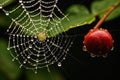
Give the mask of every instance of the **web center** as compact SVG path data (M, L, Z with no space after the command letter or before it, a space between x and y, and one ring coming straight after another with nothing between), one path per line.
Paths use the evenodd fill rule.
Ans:
M39 33L37 36L40 41L42 41L46 40L47 36L46 33Z

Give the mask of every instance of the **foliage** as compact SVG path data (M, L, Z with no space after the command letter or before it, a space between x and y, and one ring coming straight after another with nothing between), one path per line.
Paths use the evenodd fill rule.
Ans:
M62 25L64 26L64 30L67 31L70 29L77 27L78 27L88 24L92 24L95 20L97 15L100 19L103 16L108 9L110 7L119 0L95 0L97 1L93 1L91 5L91 10L89 10L85 7L87 6L81 5L75 5L75 4L71 6L67 9L66 14L69 19L69 21L64 19L63 21L62 19ZM12 59L9 54L10 53L6 50L7 48L7 40L5 40L3 36L0 36L0 64L1 64L0 68L0 72L3 72L8 78L14 80L12 79L17 79L18 77L19 75L20 77L21 72L15 68L19 67L18 66L18 65L13 63L11 60ZM6 17L2 12L0 9L0 32L2 28L3 27L8 28L11 21L10 22L10 18ZM120 16L120 7L118 7L107 19L107 20L111 20L119 16ZM15 1L13 0L0 0L0 7L4 4L3 8L5 6L7 6L13 2ZM28 75L33 75L28 72L25 73ZM62 30L59 33L65 32ZM55 36L58 34L56 33L57 34L53 36ZM31 79L31 76L30 77Z

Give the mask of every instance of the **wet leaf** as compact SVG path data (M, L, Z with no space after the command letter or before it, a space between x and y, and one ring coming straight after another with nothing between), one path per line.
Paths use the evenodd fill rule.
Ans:
M65 26L65 30L67 30L71 28L76 28L74 27L82 26L87 24L91 24L95 19L95 17L91 14L90 13L86 7L81 5L74 5L70 7L67 12L68 14L69 21L63 21L65 20L62 21L64 26Z
M85 6L82 6L82 5L74 5L68 8L67 13L69 15L67 16L69 20L66 19L64 19L61 22L63 26L63 29L59 30L59 33L62 33L62 32L68 31L70 29L88 24L91 24L92 22L95 21L95 17L88 10ZM56 36L56 34L59 34L54 32L54 31L51 32L51 34L55 34L51 36ZM52 33L52 32L54 32L54 33Z
M61 18L61 21L60 21L62 25L61 25L59 26L55 26L51 25L48 26L48 29L51 29L52 27L52 30L48 30L47 33L49 37L54 37L59 34L63 32L68 31L68 30L76 27L81 26L88 24L91 24L94 20L95 22L95 17L98 16L101 18L110 7L118 1L120 0L105 0L99 1L101 0L97 0L92 4L91 9L92 13L90 13L88 9L85 6L81 5L74 5L68 8L66 15L67 15L68 19L64 18L66 19ZM106 19L109 20L110 20L116 17L120 16L120 7L119 7ZM20 8L11 14L10 13L10 17L14 18L13 19L17 18L17 16L19 16L19 14L24 10L21 7ZM22 31L27 35L34 35L30 33L32 32L30 31L34 30L34 27L30 28L32 26L30 25L28 26L27 26L25 30ZM24 14L23 16L19 17L20 18L16 20L15 21L19 23L19 25L24 27L23 23L28 19L26 18L25 18L22 20L21 21L22 17L28 14ZM36 25L39 23L35 23L33 24L37 26L34 26L39 29L38 32L40 33L44 30L38 28L40 28L40 27L44 29L44 26L40 26L42 25L40 22L40 25ZM35 20L38 20L39 17L34 17ZM0 19L1 23L3 23L2 25L6 24L2 22L2 19L1 21ZM60 26L62 26L62 28L60 27ZM29 31L26 30L29 29Z

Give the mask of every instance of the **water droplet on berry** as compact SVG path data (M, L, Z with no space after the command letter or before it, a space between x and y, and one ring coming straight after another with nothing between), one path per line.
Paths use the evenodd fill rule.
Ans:
M87 51L86 46L83 46L83 51Z
M101 56L105 58L108 56L107 53L103 55Z
M91 58L92 57L96 57L96 55L92 53L90 53Z
M114 47L112 47L111 50L112 52L114 49Z

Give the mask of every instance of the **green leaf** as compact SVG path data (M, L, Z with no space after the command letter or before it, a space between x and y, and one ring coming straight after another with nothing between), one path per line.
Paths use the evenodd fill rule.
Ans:
M99 18L103 18L101 17L106 13L109 8L119 1L120 1L120 0L103 0L101 1L102 0L93 2L91 8L92 12L95 16L99 16ZM109 20L113 19L119 16L120 16L120 7L117 8L110 14L106 20L106 21Z
M74 5L70 7L69 7L67 11L68 16L67 16L69 20L65 19L64 18L61 22L63 26L63 28L62 29L58 29L60 30L56 32L55 31L51 31L50 34L54 34L52 36L50 35L52 37L56 36L58 33L61 33L69 30L70 29L81 26L88 24L91 24L94 20L95 22L95 17L91 14L90 13L86 7L81 5Z
M19 65L15 64L15 62L12 62L12 59L10 54L8 50L7 52L7 41L5 39L1 38L0 39L0 71L1 71L5 74L8 79L12 80L16 80L18 77L20 73L20 69L19 71L18 66Z
M69 21L65 20L62 21L63 27L64 25L64 30L66 31L72 28L79 27L77 26L82 26L87 24L91 24L94 20L95 22L95 17L91 14L90 13L86 7L81 5L74 5L70 7L67 12L68 14Z
M56 20L56 21L61 22L62 25L58 25L58 26L49 25L49 28L48 29L52 28L52 30L47 31L49 37L53 37L59 34L60 33L67 31L72 28L79 27L77 26L82 26L87 24L91 24L95 19L95 17L91 14L89 12L86 7L85 7L81 5L74 5L70 7L67 12L68 16L67 16L69 20L61 18L61 20L59 21L60 20ZM9 15L10 17L14 19L20 15L20 14L23 10L21 7L19 8L15 11ZM33 34L33 33L31 34L30 34L31 32L30 31L34 31L33 30L35 31L34 33L39 34L37 33L34 29L34 28L35 27L30 28L32 26L30 25L26 27L27 28L23 30L24 33L28 35L34 35ZM19 25L23 25L23 24L27 19L28 17L25 18L21 21L20 21L24 15L26 15L25 13L23 16L19 17L19 19L15 21L19 23ZM38 20L40 18L37 16L33 18L36 19L34 20ZM40 25L38 25L34 26L37 28L41 27L41 23ZM43 32L43 29L39 29L39 33ZM55 25L57 24L53 22L54 24ZM29 31L28 31L25 30L29 29ZM39 23L35 23L33 24L37 24ZM42 26L43 28L45 27L43 26Z
M0 7L3 7L8 5L15 1L16 0L0 0Z
M9 17L5 16L5 14L1 12L0 15L0 27L8 27L10 25L11 21L11 19Z

